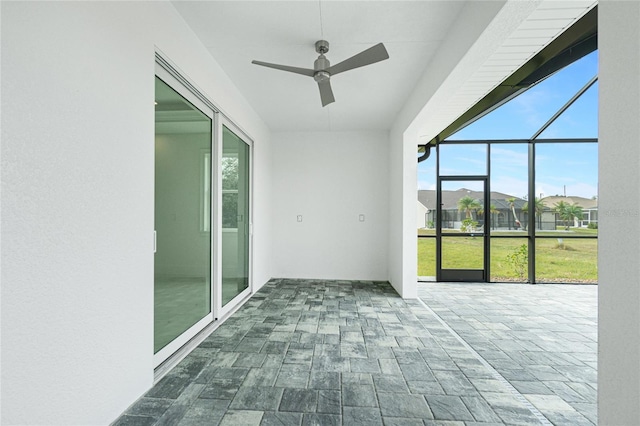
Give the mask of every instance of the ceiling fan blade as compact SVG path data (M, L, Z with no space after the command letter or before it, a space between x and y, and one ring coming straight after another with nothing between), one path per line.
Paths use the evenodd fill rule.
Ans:
M326 71L333 75L346 71L378 62L389 58L388 53L382 42L339 63L328 68Z
M335 102L335 100L330 83L330 79L326 79L318 82L322 104L323 107L331 103Z
M302 68L276 64L269 63L253 60L252 63L258 65L275 69L286 71L303 75L313 77L315 72L313 69Z

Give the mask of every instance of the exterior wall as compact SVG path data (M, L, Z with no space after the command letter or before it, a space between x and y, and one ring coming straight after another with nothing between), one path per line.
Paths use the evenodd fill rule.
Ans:
M154 53L158 48L255 140L254 281L260 285L271 276L268 241L270 230L269 131L168 2L2 2L2 281L2 424L108 424L148 389L153 381L153 326L154 116Z
M389 199L387 178L388 174L387 133L376 131L364 132L332 132L274 133L272 139L273 200L273 249L275 276L293 278L387 280L387 248ZM359 215L364 215L364 222L360 221ZM297 222L300 214L303 221Z
M598 425L635 425L640 417L640 268L638 258L640 251L640 201L637 190L628 191L640 184L640 47L640 3L623 1L600 1L599 6L599 193L598 205L599 211L598 269L599 273L598 398Z

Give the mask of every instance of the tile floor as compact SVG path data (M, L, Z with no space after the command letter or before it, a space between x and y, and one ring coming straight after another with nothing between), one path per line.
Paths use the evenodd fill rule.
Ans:
M442 320L554 425L597 425L597 285L536 285L490 284L431 284L419 286L419 296L428 306L430 310Z
M420 284L420 300L402 300L388 283L365 281L334 281L273 279L116 421L114 425L481 425L595 424L596 312L597 286L582 286L491 284Z

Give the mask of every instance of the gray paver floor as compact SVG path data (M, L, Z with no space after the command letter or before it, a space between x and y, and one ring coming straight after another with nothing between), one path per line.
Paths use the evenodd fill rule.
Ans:
M433 311L553 424L562 425L592 425L597 423L597 285L551 285L448 283L424 283L419 285L419 296Z
M508 286L494 285L424 284L420 286L421 300L402 300L387 282L273 279L116 421L114 425L485 425L590 424L595 422L595 303L593 295L569 291L563 286ZM532 294L541 294L536 304Z

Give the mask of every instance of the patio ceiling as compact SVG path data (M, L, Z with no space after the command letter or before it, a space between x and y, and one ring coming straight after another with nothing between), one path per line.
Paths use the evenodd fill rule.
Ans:
M427 137L441 130L442 126L451 122L508 76L596 3L592 1L495 2L409 1L262 1L256 2L234 1L173 1L174 6L249 102L273 131L389 129L406 105L419 105L413 115L419 111L420 135ZM310 68L317 56L313 44L322 37L330 42L329 60L335 64L379 42L384 42L390 56L389 60L344 73L331 79L336 102L322 108L317 86L311 78L251 65L251 59Z

